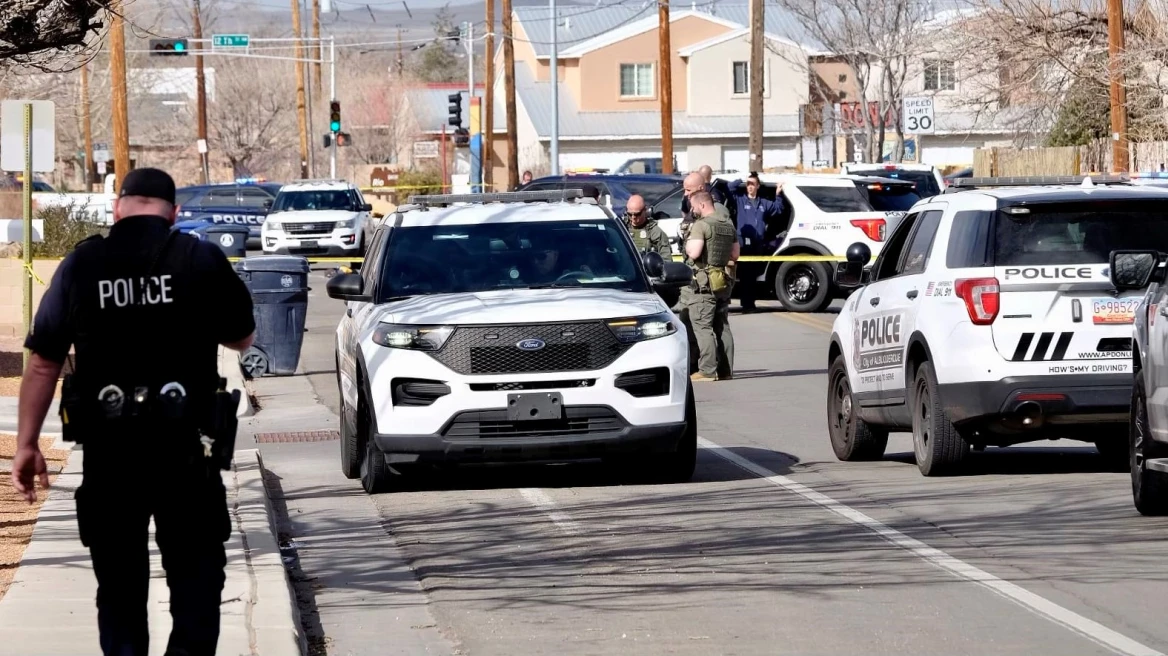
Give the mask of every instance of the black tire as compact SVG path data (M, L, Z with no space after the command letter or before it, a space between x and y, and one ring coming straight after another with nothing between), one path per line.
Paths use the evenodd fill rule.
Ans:
M366 493L375 494L389 491L393 486L395 475L386 461L385 455L379 448L371 437L373 432L373 424L367 408L358 407L358 413L359 421L364 424L365 432L360 436L364 446L359 473L362 486Z
M683 483L691 480L696 467L697 439L697 429L696 404L691 383L687 383L687 391L685 417L686 425L678 442L677 450L664 456L656 461L653 473L656 479L668 483Z
M243 372L249 379L255 379L266 375L269 371L270 366L268 357L264 351L252 345L245 353L240 356L240 361Z
M919 470L926 476L944 475L956 471L969 453L970 447L950 420L941 403L937 387L936 377L929 361L919 367L914 381L911 403L914 449Z
M886 450L889 432L886 428L873 426L861 419L856 411L850 387L845 358L842 354L837 356L829 371L829 380L827 406L827 415L829 435L834 453L840 461L868 461L882 459Z
M830 273L825 264L817 262L784 262L779 268L774 280L776 297L788 312L821 312L829 306L832 300L831 292L832 288Z
M349 479L357 479L361 474L361 461L364 456L363 451L362 437L367 434L367 428L362 425L362 412L360 408L353 410L357 418L356 426L348 419L349 413L342 394L340 405L340 432L341 468L344 476ZM339 376L340 376L338 367L338 387L340 387Z
M1163 456L1162 450L1157 448L1158 444L1151 440L1146 407L1146 394L1142 374L1137 371L1133 388L1131 408L1131 419L1129 423L1129 463L1132 481L1133 501L1137 511L1146 516L1160 516L1168 514L1168 475L1147 469L1144 463L1146 459Z

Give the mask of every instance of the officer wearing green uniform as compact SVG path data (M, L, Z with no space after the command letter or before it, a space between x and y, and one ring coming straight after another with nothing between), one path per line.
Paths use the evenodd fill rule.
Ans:
M729 306L736 262L739 256L739 246L736 231L725 207L716 204L709 192L699 192L692 195L690 201L696 219L686 235L685 247L686 261L694 270L694 278L691 286L682 290L678 307L686 314L699 349L698 370L690 379L697 381L725 380L732 377L734 353L733 337L729 324Z
M628 200L626 204L626 225L635 244L638 252L657 252L668 261L673 257L668 236L658 225L656 221L650 218L642 196L634 194Z

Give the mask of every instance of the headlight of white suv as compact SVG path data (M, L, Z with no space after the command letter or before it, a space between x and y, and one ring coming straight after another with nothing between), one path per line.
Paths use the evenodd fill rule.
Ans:
M270 220L266 220L263 227L264 227L270 230L282 230L283 227L281 222Z
M431 326L380 324L374 331L372 339L377 344L388 347L393 348L427 351L434 351L440 349L450 337L454 330L452 326Z
M358 221L358 217L354 217L350 219L343 221L339 221L335 223L335 229L348 229L355 228Z
M610 320L606 322L609 328L620 341L626 343L632 343L654 339L674 334L677 330L672 321L673 315L670 311L659 314Z

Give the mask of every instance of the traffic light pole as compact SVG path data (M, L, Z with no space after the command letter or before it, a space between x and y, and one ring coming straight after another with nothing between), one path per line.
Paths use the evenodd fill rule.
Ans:
M331 101L336 101L336 72L335 68L336 62L335 38L330 35L330 95ZM337 159L338 150L337 139L337 134L334 133L330 150L330 179L336 179Z

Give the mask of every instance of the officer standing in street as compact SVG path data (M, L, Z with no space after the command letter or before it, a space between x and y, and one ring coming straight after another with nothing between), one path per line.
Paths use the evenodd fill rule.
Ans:
M98 586L97 603L101 651L108 656L146 656L150 644L146 611L149 585L148 526L152 517L168 583L173 624L166 655L214 655L219 636L221 595L225 579L225 546L232 529L220 469L229 468L234 447L235 411L217 371L217 346L243 351L252 344L255 326L249 292L217 246L171 230L176 217L174 180L162 170L146 168L130 171L114 204L114 223L107 236L85 239L62 261L43 299L24 346L32 352L20 390L18 446L12 469L13 486L26 500L35 501L34 478L47 488L47 471L37 440L70 348L76 349L72 371L62 386L61 410L64 439L83 444L83 482L75 494L80 539L89 549Z
M742 255L772 255L778 244L770 245L769 228L779 223L783 210L781 197L782 183L778 185L774 202L758 195L761 184L757 173L751 172L747 178L743 189L742 181L736 180L729 184L729 188L736 206L736 219L739 243ZM765 262L744 262L739 265L739 295L743 312L756 311L757 279L765 269Z
M694 269L692 285L682 290L679 306L685 313L699 348L698 371L691 375L693 381L727 380L733 377L734 343L730 327L728 310L734 279L734 272L740 249L734 227L724 206L716 204L708 192L699 192L690 197L695 219L684 245L687 263Z
M639 252L657 252L667 261L671 261L672 253L668 236L649 215L649 211L642 196L635 194L630 196L626 204L626 225Z

